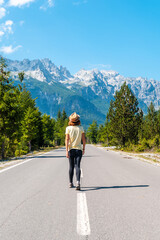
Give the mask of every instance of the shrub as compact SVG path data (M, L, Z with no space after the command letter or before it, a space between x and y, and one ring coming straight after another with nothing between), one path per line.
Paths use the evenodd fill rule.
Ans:
M153 140L151 140L151 146L154 147L158 147L160 143L159 136L157 134Z
M145 151L145 149L150 149L151 147L149 143L149 140L148 142L145 138L143 139L142 140L140 144L140 146L141 144Z
M144 146L140 145L138 145L135 149L136 152L144 152L145 148Z
M28 153L28 151L24 150L20 150L20 155L24 155Z
M20 149L19 151L18 148L15 152L15 157L19 157L28 153L28 151Z
M16 150L15 153L15 157L21 156L20 155L20 150Z

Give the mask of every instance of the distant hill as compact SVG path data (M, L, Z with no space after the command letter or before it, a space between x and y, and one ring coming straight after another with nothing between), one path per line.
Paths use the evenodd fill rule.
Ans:
M25 72L25 77L24 81L28 90L30 90L33 98L37 98L36 102L41 112L49 114L53 117L56 117L57 111L65 109L68 115L75 111L81 115L82 123L87 126L95 119L99 123L104 123L110 102L114 95L116 90L119 90L121 86L125 81L129 86L139 101L139 107L147 114L147 107L151 101L154 103L156 109L158 109L160 105L160 82L152 79L149 80L143 77L133 78L126 78L114 71L100 70L95 69L91 70L81 70L73 76L64 66L57 67L53 62L48 59L36 60L31 60L25 59L22 61L14 61L7 58L7 64L13 78L17 81L18 72L23 71Z

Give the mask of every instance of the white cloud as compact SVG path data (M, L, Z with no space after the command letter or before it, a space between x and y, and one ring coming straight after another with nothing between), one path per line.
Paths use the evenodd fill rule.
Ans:
M5 23L6 26L12 26L13 25L13 21L11 20L7 20Z
M1 24L0 27L0 42L1 40L4 35L10 34L14 33L13 32L12 28L13 22L14 21L8 20L6 22Z
M47 3L45 0L45 2L41 7L40 5L40 9L45 11L46 10L50 7L54 7L55 5L55 0L47 0Z
M5 33L4 32L0 30L0 39Z
M12 28L13 22L12 20L7 20L6 22L0 25L0 31L5 33L2 35L9 33L7 34L12 34L13 32Z
M0 48L0 52L4 53L5 54L10 54L16 51L23 46L19 45L14 48L13 47L12 45L9 46L4 46Z
M54 5L54 1L52 0L48 0L48 3L49 7L53 7Z
M0 4L1 6L4 2L4 0L0 0Z
M13 33L12 27L13 23L13 21L11 20L7 20L4 25L4 30L9 33Z
M21 7L22 6L26 4L30 4L28 3L36 1L34 0L10 0L9 2L9 6Z
M6 9L2 7L0 9L0 19L4 17L6 14Z

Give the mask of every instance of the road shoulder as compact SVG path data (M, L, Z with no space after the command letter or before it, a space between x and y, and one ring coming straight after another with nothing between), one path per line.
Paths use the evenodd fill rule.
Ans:
M160 166L160 154L156 153L146 152L141 153L139 152L140 153L127 152L115 149L116 148L110 147L104 147L101 145L93 145L95 146L106 151L109 151L117 153L124 156L124 157L129 158L134 158L142 161L147 162L154 165Z
M0 164L0 171L4 169L18 164L25 161L30 159L32 158L36 158L38 156L42 156L40 155L46 154L51 151L58 149L60 147L57 147L57 148L41 150L37 151L34 153L29 153L25 155L19 157L15 157L10 159L3 160L3 162L1 159Z

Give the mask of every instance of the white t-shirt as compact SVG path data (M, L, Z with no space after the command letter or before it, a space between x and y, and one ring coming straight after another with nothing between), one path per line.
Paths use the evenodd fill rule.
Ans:
M66 129L66 133L64 134L69 134L70 139L69 144L69 150L72 149L77 149L81 150L83 149L82 146L81 141L82 137L82 133L84 133L83 127L78 125L79 126L68 126Z

